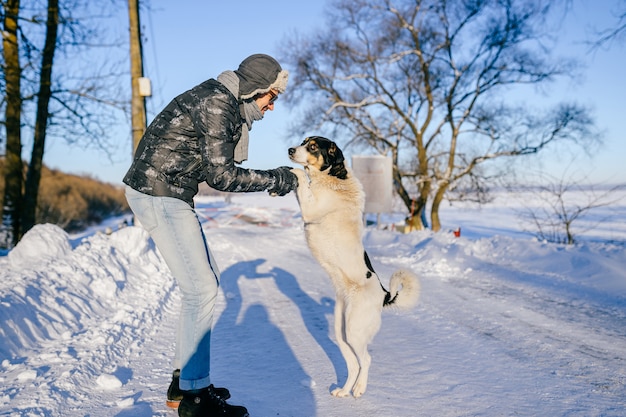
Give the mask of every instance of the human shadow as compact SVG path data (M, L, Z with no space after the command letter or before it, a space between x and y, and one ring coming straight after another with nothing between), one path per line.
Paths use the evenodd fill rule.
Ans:
M240 288L241 279L272 279L275 275L258 272L258 267L264 263L263 258L234 264L221 273L221 287L226 299L226 306L214 325L211 346L212 355L211 378L215 384L226 384L233 387L231 391L233 404L238 404L237 398L245 398L243 405L247 407L252 415L316 415L316 402L310 385L303 382L310 380L281 330L270 319L266 306L259 304L245 305ZM245 395L237 396L238 392Z

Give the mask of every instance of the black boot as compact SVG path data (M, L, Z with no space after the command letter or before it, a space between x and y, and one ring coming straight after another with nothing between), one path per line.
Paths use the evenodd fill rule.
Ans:
M179 387L180 373L180 369L176 369L173 373L172 380L170 384L167 392L167 396L166 405L171 408L178 408L183 396L182 392ZM220 397L225 400L230 399L230 394L228 389L224 388L214 388L215 393Z
M215 416L226 417L249 417L246 407L227 404L224 399L218 396L212 384L208 387L200 390L188 391L182 391L183 397L178 408L178 413L179 417L211 417Z

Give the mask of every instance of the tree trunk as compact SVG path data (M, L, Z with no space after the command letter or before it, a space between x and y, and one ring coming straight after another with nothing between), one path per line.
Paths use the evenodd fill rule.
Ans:
M3 35L3 50L5 70L6 96L5 122L6 130L6 157L4 177L5 181L5 187L3 199L3 211L2 228L5 234L5 245L10 248L16 244L21 236L20 214L22 205L23 168L21 156L21 106L22 102L21 95L21 69L19 59L18 36L17 37L20 0L6 0L5 9Z
M51 84L53 61L57 43L58 21L58 0L48 0L48 14L46 28L46 38L43 52L37 108L36 120L32 153L27 176L24 197L24 208L22 220L22 232L25 233L35 225L38 193L40 183L48 117L49 115L48 107L51 95Z
M433 199L431 207L431 215L432 231L436 232L440 231L441 227L439 212L440 205L447 191L448 185L440 185Z
M421 223L424 229L428 229L429 227L426 217L425 213L428 200L431 190L431 182L429 178L428 180L424 181L422 186L420 189L420 195L418 201L420 201L419 211L418 211L420 218Z

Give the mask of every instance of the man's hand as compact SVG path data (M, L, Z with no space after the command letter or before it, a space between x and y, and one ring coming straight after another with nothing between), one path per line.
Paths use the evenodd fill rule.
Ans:
M269 171L275 176L275 181L273 185L268 188L268 192L272 195L283 196L296 189L298 184L297 178L291 171L292 168L285 166L283 166Z

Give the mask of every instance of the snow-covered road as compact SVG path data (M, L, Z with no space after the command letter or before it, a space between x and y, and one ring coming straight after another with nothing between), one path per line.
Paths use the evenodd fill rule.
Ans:
M211 198L199 205L207 236L222 270L222 283L212 341L212 380L231 389L233 403L245 405L253 417L578 416L624 416L626 408L626 247L618 244L591 243L570 247L540 242L526 236L503 234L455 238L452 234L423 232L406 235L370 227L364 241L383 283L397 267L412 268L422 279L422 298L417 308L409 312L384 312L382 328L370 348L373 359L368 392L360 399L331 397L328 388L346 378L346 370L332 332L333 291L328 280L307 250L295 201L243 195L230 204ZM125 227L109 235L98 233L75 240L54 226L40 226L0 263L0 416L176 416L164 405L177 322L179 292L151 241L140 227Z

